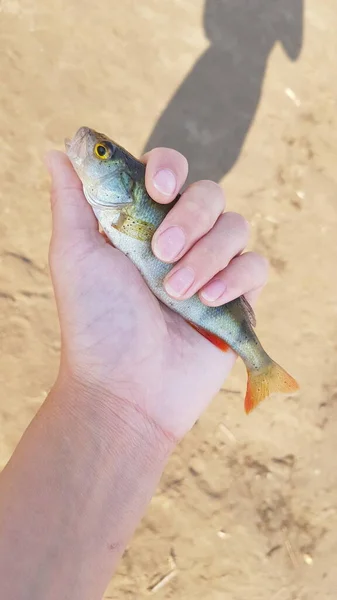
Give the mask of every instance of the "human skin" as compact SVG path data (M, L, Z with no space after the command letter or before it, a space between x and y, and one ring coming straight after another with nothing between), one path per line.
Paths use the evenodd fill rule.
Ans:
M52 180L51 202L53 223L50 250L50 265L61 330L61 357L58 377L46 400L26 431L0 477L0 578L2 594L6 600L100 600L122 554L150 501L168 458L178 442L190 429L222 385L237 358L232 351L222 353L181 319L154 298L135 266L99 233L96 220L83 195L81 185L64 153L52 152L47 161ZM248 225L240 215L224 211L225 201L221 188L211 181L203 181L189 186L154 236L152 249L158 257L172 264L172 278L164 282L171 294L177 295L173 274L185 267L195 282L183 287L184 273L175 278L180 286L182 300L197 292L204 303L216 307L244 293L253 304L267 277L267 261L255 253L242 253L248 241ZM159 148L145 155L147 190L156 202L171 202L185 182L188 166L185 158L173 150Z

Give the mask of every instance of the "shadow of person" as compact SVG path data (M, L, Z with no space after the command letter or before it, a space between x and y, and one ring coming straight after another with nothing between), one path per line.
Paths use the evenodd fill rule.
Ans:
M190 166L189 182L201 179L211 179L218 182L233 166L238 158L258 105L268 57L276 42L280 41L290 59L296 60L301 52L303 32L303 0L206 0L204 12L204 30L211 44L197 62L172 98L156 124L145 146L144 151L160 146L172 147L180 151L188 158Z

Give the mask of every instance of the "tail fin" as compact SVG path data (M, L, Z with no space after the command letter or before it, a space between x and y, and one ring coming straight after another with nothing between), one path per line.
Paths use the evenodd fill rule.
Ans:
M295 379L293 378L282 368L272 360L262 368L257 371L255 370L248 370L248 378L246 395L245 400L245 410L248 415L259 403L270 396L275 393L280 393L285 395L292 394L298 390L299 386Z

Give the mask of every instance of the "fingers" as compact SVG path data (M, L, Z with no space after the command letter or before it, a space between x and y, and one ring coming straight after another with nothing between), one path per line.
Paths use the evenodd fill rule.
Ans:
M170 211L153 237L152 248L155 255L162 261L175 264L164 281L165 289L173 298L185 300L197 293L204 304L211 306L219 306L244 294L250 302L254 302L267 280L268 268L266 259L252 252L242 254L248 240L248 224L242 216L229 212L224 214L225 200L221 187L210 181L199 181L188 188ZM163 203L169 203L176 197L187 178L188 168L186 159L179 153L171 149L157 148L142 157L146 165L146 184L148 192L154 200Z
M146 164L146 172L145 181L147 190L150 196L156 201L160 203L169 203L176 197L186 180L188 172L188 163L186 158L181 154L173 149L163 148L157 148L144 155L143 160Z
M235 257L229 262L228 266L218 273L201 290L199 296L203 303L212 306L218 306L228 302L244 294L250 303L254 304L259 294L267 281L268 275L268 263L267 259L260 255L253 252L248 252L239 256Z
M98 227L96 219L92 211L83 194L82 185L66 155L63 152L53 151L48 153L46 160L48 169L52 179L51 204L53 223L53 237L59 242L72 240L77 231L81 231L84 236L87 234L89 236L98 231Z
M172 262L178 260L203 236L212 229L225 207L225 199L222 189L216 184L210 181L201 181L189 187L170 211L165 219L154 235L152 242L153 253L163 262ZM193 261L198 260L198 256L204 249L200 246L198 251L191 252L189 256ZM221 226L217 225L212 235L214 239L214 253L218 250L215 239Z
M186 299L191 297L210 281L216 274L223 270L235 256L242 252L248 241L248 225L243 217L238 214L229 212L221 215L210 232L199 240L181 259L173 268L165 279L164 284L167 292L173 297L179 299Z

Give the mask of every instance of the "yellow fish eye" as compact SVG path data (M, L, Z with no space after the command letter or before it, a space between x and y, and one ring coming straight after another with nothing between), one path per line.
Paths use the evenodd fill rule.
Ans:
M112 153L109 147L106 143L102 142L97 142L94 148L94 152L97 157L102 160L107 160L111 157Z

